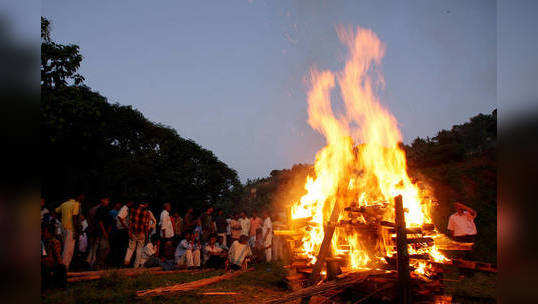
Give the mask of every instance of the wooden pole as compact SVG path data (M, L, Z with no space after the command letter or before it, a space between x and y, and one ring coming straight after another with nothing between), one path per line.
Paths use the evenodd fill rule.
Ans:
M411 303L410 283L409 264L409 257L407 245L407 241L405 217L403 207L402 195L399 195L394 198L395 204L395 214L397 253L398 288L400 303L406 304Z
M321 276L321 272L322 268L325 263L325 259L328 255L331 247L331 243L339 216L340 212L339 204L337 199L335 199L334 207L333 208L330 219L325 229L324 238L320 247L316 262L313 268L312 277L312 282L315 283L320 280Z
M341 196L340 197L342 187L339 187L337 194L334 198L335 202L333 207L329 221L325 227L323 240L319 250L316 262L314 265L310 281L307 281L307 286L311 286L318 282L321 278L321 271L327 257L330 251L332 239L338 220L340 213L340 208L338 200ZM302 298L301 303L304 304L309 303L311 297L309 296Z

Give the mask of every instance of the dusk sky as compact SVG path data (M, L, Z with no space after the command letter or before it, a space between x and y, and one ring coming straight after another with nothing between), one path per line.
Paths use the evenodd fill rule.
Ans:
M241 180L265 176L273 169L289 168L296 163L313 163L315 154L324 144L324 138L307 125L307 110L305 77L313 65L323 69L341 69L346 51L336 38L335 26L341 24L372 29L387 46L382 68L386 85L380 100L397 118L406 144L418 137L434 136L438 131L466 121L479 113L489 113L497 107L497 8L494 1L266 1L258 0L246 1L63 1L53 0L43 2L42 15L51 19L53 38L62 43L74 43L80 46L84 59L80 72L86 77L86 84L114 102L135 107L151 120L171 126L183 137L190 138L213 152L231 167L237 170Z

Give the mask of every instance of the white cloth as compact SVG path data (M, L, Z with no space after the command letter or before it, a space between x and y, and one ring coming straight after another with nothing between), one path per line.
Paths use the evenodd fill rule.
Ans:
M208 260L211 255L219 254L220 253L223 251L221 247L216 243L212 246L208 244L207 244L204 249L204 263Z
M465 210L462 215L455 213L450 216L447 229L454 231L454 236L475 235L477 234L477 230L474 221L473 217Z
M130 263L132 256L136 249L136 254L135 258L134 267L137 268L144 266L141 262L142 252L144 245L145 240L145 236L142 234L138 235L133 235L134 238L130 238L124 261L125 265L127 265Z
M269 248L265 249L266 258L267 262L270 262L272 258L272 248L271 248L273 236L273 226L270 217L267 217L264 221L262 228L262 232L264 237L265 237L264 246Z
M208 254L212 253L213 254L217 254L221 252L222 252L222 248L220 247L216 244L212 246L208 244L208 245L205 246L205 250Z
M121 207L116 218L116 225L117 229L121 230L122 229L128 229L129 225L129 218L128 220L129 213L129 209L127 205L125 205ZM125 226L121 224L120 218L124 220Z
M86 219L85 218L82 222L81 220L82 231L85 231L88 227L88 223Z
M241 218L240 217L239 222L241 225L241 235L244 235L249 236L250 232L250 228L251 222L249 218Z
M147 260L154 256L156 251L152 243L150 241L143 249L141 255L140 263L143 265L145 264Z
M83 233L79 235L79 248L78 248L80 252L86 252L86 251L88 247L88 241L86 233Z
M161 213L160 217L161 237L166 238L171 238L175 235L174 234L173 224L168 211L164 209Z
M252 255L252 253L249 245L247 244L242 244L238 241L234 241L232 245L229 250L228 257L230 263L240 266L242 266L244 259L248 256Z
M72 229L65 229L64 232L64 245L63 249L62 256L63 263L66 267L68 270L72 259L74 251L75 245L74 233Z

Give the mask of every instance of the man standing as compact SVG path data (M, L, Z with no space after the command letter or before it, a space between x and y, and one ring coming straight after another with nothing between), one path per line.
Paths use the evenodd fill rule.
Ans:
M141 267L141 258L142 250L144 246L146 234L148 233L149 227L149 222L150 218L146 203L141 202L136 209L131 210L129 217L130 217L129 228L129 242L124 261L124 265L127 266L130 264L133 253L136 251L134 266L136 268Z
M254 246L256 239L256 233L257 229L262 227L263 223L263 220L259 217L258 216L256 212L254 211L252 214L251 222L250 227L250 245L253 246Z
M176 211L172 217L172 222L174 231L175 239L179 238L179 237L183 232L183 220L180 216L178 212Z
M126 250L128 246L129 240L129 214L130 208L132 208L135 203L131 201L129 201L119 209L118 214L115 221L116 227L116 231L113 240L111 240L112 252L111 252L113 264L119 265L123 265Z
M184 217L184 230L192 232L196 225L193 213L193 208L189 208L187 211L187 212Z
M222 237L222 245L228 246L227 245L227 229L228 223L223 213L223 209L218 209L216 218L215 219L217 234L220 237Z
M266 210L263 214L264 222L263 221L262 232L264 241L265 249L266 260L267 262L271 262L272 256L272 243L273 231L272 222L267 211Z
M458 202L455 202L454 206L457 212L450 216L447 229L455 241L462 242L474 242L477 232L474 220L477 214L473 209Z
M239 240L239 238L241 235L242 229L241 224L239 221L239 217L237 213L236 214L235 213L230 221L230 226L231 232L230 239L229 243L232 244L235 240Z
M159 226L160 224L160 230L161 238L163 238L163 242L167 242L165 241L170 240L174 237L174 229L170 215L171 208L171 204L166 202L163 206L163 210L161 213Z
M75 243L75 229L78 225L78 215L80 211L80 201L71 198L65 202L55 209L55 212L61 214L61 221L64 233L63 237L64 241L64 245L62 255L62 262L68 270L72 259L74 251ZM84 196L79 194L78 200L83 200Z
M209 241L209 236L214 233L214 225L212 215L213 211L213 207L209 207L206 211L201 217L202 231L202 243L204 244Z
M108 207L110 203L110 199L106 197L101 199L100 207L97 210L95 220L96 224L95 237L95 246L91 250L90 255L89 262L91 266L95 265L100 268L104 266L106 258L110 250L109 241L109 237L111 229L112 223L111 217L109 212Z
M245 235L248 238L250 234L250 220L251 219L247 218L245 211L241 212L239 221L241 225L241 235Z
M89 265L93 267L97 256L97 251L99 247L99 243L101 234L101 229L99 226L98 216L98 212L103 205L105 200L108 205L108 198L102 198L97 204L88 211L88 216L87 221L89 225L88 230L87 228L89 238L88 242L89 246L89 253L87 257L87 261Z

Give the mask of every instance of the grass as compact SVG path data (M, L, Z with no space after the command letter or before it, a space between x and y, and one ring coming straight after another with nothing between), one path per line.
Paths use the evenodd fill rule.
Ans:
M222 274L223 270L200 273L182 273L167 275L154 275L146 273L133 277L125 277L113 272L100 280L75 283L68 284L67 288L47 291L42 297L42 303L60 303L64 304L79 303L253 303L274 296L282 295L286 292L285 271L279 263L255 265L254 270L228 280L221 281L190 293L176 294L154 297L136 298L135 291L193 281ZM222 291L237 292L237 295L225 295L209 296L196 294L200 292L207 292L210 291Z
M141 298L135 296L135 291L169 285L188 282L222 274L223 270L200 273L180 273L168 275L154 275L146 273L133 277L125 277L116 273L112 273L100 280L68 284L67 288L63 289L51 290L42 295L42 303L50 304L55 303L69 304L73 303L194 303L198 304L209 303L259 303L267 299L288 293L285 281L286 271L280 263L256 265L253 270L231 279L218 282L188 293L177 293L164 296ZM457 271L445 272L445 278L456 281L445 281L445 293L453 296L453 303L495 303L497 274L477 272L460 279ZM237 292L237 295L200 295L199 292L212 292L219 291Z
M477 272L473 273L469 276L467 275L460 280L458 277L460 275L457 273L449 273L445 274L446 279L459 280L456 282L451 281L445 282L446 290L445 288L446 293L452 295L454 303L496 303L496 293L497 273L487 273Z

